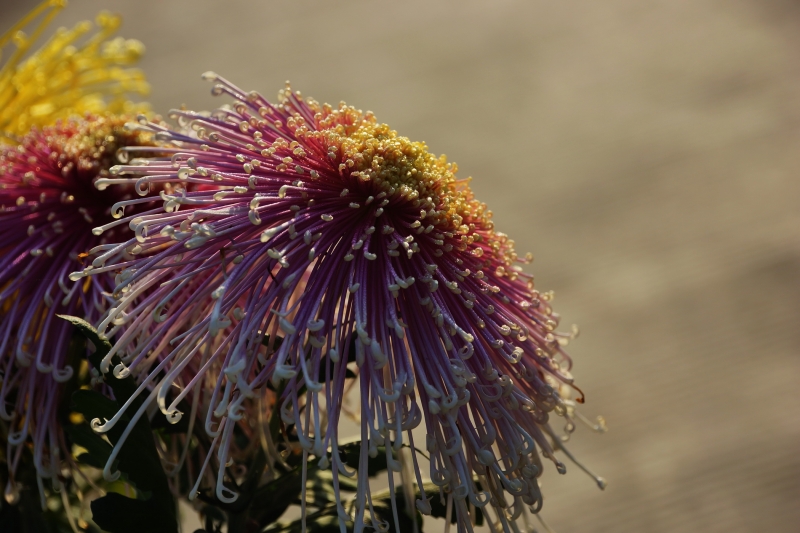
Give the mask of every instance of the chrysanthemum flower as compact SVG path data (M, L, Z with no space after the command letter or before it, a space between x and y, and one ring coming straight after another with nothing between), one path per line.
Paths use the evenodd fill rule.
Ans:
M56 420L62 383L74 373L65 360L70 339L67 326L53 316L59 311L93 318L105 308L99 283L77 286L67 279L68 272L78 266L77 257L101 241L90 234L91 220L107 218L110 206L102 203L126 198L122 190L100 194L92 183L115 162L115 150L124 143L144 144L143 135L123 132L124 118L85 114L131 112L147 108L129 101L128 94L145 94L150 90L140 71L128 68L144 51L140 41L109 38L120 25L120 19L105 12L97 15L98 32L84 39L93 26L87 20L69 30L61 28L38 50L30 51L66 1L48 0L39 5L0 38L0 52L4 53L0 74L0 164L0 402L0 416L12 423L5 456L10 466L9 495L15 492L14 473L26 441L33 440L34 463L40 478L53 477L62 471L58 458L69 459L64 439ZM66 121L52 127L56 120L79 116Z
M12 474L7 491L14 492L13 475L27 441L32 441L34 462L39 478L51 478L57 488L62 460L71 461L59 419L61 384L70 379L77 370L66 361L72 326L54 315L61 313L96 320L108 306L110 285L103 278L74 283L69 280L69 273L80 267L81 255L104 248L105 239L125 237L114 228L102 236L93 235L91 229L97 225L112 222L117 202L130 200L136 194L123 188L98 191L95 182L108 176L108 169L117 162L116 153L122 147L149 144L149 135L126 130L124 117L88 115L82 118L73 118L42 129L35 128L21 139L19 145L0 148L0 375L0 417L10 422L6 457ZM140 212L147 203L137 204Z
M61 28L39 49L28 56L32 47L55 16L66 4L65 0L46 0L0 37L0 58L7 57L0 68L0 142L12 142L32 127L53 124L56 119L92 112L134 113L144 108L141 104L134 104L128 99L131 94L146 95L150 89L139 69L125 68L139 60L145 47L137 40L118 38L110 39L120 25L120 17L102 11L96 18L98 31L87 39L81 40L93 27L89 21L80 22L71 29ZM31 35L26 35L23 30L29 28Z
M223 481L234 422L241 420L248 399L267 394L268 384L281 393L278 404L284 424L293 425L305 455L315 455L321 467L332 469L335 489L340 475L351 476L337 450L349 353L359 373L361 448L356 516L348 517L338 498L340 517L355 520L358 531L371 507L366 462L383 445L391 472L401 472L400 447L409 444L416 481L423 488L418 447L430 453L429 476L454 503L461 529L470 529L468 507L492 505L502 522L516 518L527 506L538 512L542 502L537 479L543 470L540 454L552 460L561 473L566 468L556 458L548 414L554 410L568 417L573 405L558 393L571 386L570 360L561 348L568 336L556 332L559 319L550 306L551 295L535 290L532 276L523 272L512 240L496 230L486 206L475 199L466 180L456 177L456 165L430 154L425 144L408 140L354 107L321 105L287 88L274 105L256 92L248 93L210 72L215 94L229 93L236 102L211 114L180 110L171 112L182 126L174 129L143 121L140 128L173 147L175 155L114 167L114 177L97 182L102 187L136 183L137 191L179 182L195 192L162 195L163 213L127 218L136 235L92 260L92 266L72 278L116 272L118 301L99 324L100 332L117 342L102 364L103 373L112 370L111 357L119 355L125 368L139 375L140 389L171 419L179 419L178 402L200 386L212 396L204 425L219 457L216 496L227 503L237 496ZM112 420L92 422L96 430L104 433L123 419L124 408ZM423 513L431 511L428 493L415 502ZM424 442L411 430L424 424ZM118 257L125 250L134 250L135 258Z

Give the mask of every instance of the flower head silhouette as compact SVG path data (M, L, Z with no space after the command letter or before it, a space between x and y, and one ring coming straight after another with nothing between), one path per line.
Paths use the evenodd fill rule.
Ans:
M0 37L0 53L11 42L14 46L0 67L0 303L0 417L11 422L6 455L10 471L7 493L12 502L17 491L14 475L27 441L33 441L33 454L43 506L46 502L41 478L50 478L57 490L63 460L72 461L58 418L62 386L76 371L67 360L70 337L67 325L53 316L59 311L92 319L100 314L106 304L101 281L82 285L71 283L66 276L79 265L79 256L102 242L90 233L92 223L109 217L111 203L128 195L122 189L101 194L92 183L116 161L116 151L122 144L147 144L146 136L122 130L126 119L116 116L117 112L143 110L147 106L130 102L128 95L148 93L149 88L140 70L125 68L139 59L144 49L140 41L110 38L120 24L120 18L104 12L97 15L98 32L81 42L93 25L85 20L69 30L61 28L38 50L30 50L66 3L60 0L46 0Z
M547 415L554 410L568 417L571 404L558 393L571 386L570 360L561 347L569 337L555 332L560 319L550 306L551 295L534 289L533 278L520 267L532 259L518 257L512 240L495 229L489 210L473 196L466 179L457 178L457 166L431 154L425 145L400 136L372 115L341 103L337 108L303 97L286 86L275 105L256 92L247 92L210 72L214 94L228 93L235 102L212 113L172 110L180 128L141 120L140 128L172 148L171 157L152 158L112 168L112 177L97 182L102 187L132 184L145 196L153 186L184 183L181 194L161 193L163 212L126 218L136 235L92 259L92 265L72 278L116 274L115 303L99 324L99 333L117 341L101 367L107 373L116 354L140 379L140 393L148 390L164 414L179 420L178 402L198 388L209 398L204 430L213 437L218 459L216 497L226 503L236 499L236 492L225 486L224 475L235 423L243 419L252 398L275 394L282 423L295 428L304 456L315 455L321 468L332 468L333 480L352 475L337 452L348 365L359 372L361 450L355 516L349 517L337 497L340 516L362 527L370 506L366 461L384 449L391 474L403 471L401 446L410 446L410 469L422 492L416 508L429 514L431 496L423 487L419 448L430 453L428 472L433 482L452 499L462 527L469 522L469 506L493 506L504 521L518 516L527 505L538 511L542 503L537 478L543 471L540 453L565 470L555 457ZM93 422L101 433L124 421L124 409L111 420Z
M11 472L9 492L14 492L14 473L28 438L33 441L33 457L39 479L51 478L56 489L62 461L72 461L69 448L64 438L59 406L61 386L80 369L81 359L68 362L71 325L55 317L58 312L96 320L108 306L112 286L103 278L75 284L67 278L89 251L105 249L104 239L113 237L112 232L102 237L90 233L94 225L112 220L112 207L115 202L131 199L133 192L122 188L98 192L93 183L105 175L116 160L116 150L125 145L146 145L149 141L147 134L125 131L123 117L88 115L65 120L41 129L35 128L21 139L18 145L0 148L0 329L0 417L11 422L7 456Z

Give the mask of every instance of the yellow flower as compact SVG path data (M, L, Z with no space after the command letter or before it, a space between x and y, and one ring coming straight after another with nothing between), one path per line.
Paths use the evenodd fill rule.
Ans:
M121 24L120 18L107 12L98 13L95 21L98 28L93 35L79 43L82 37L92 30L92 22L82 21L70 29L61 28L39 49L29 55L32 47L58 12L66 6L66 0L46 0L0 37L0 142L12 141L29 131L31 127L52 124L58 119L78 114L107 112L114 113L134 113L146 108L144 104L133 103L128 96L135 94L144 95L150 91L142 71L126 67L136 62L144 52L144 45L136 40L111 37ZM4 58L5 47L11 53Z

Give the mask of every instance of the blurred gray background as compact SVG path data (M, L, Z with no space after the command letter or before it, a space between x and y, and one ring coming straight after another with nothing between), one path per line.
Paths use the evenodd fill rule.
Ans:
M578 383L587 393L586 415L604 414L611 431L598 436L580 427L570 448L610 482L604 493L575 468L562 478L552 469L543 477L546 519L557 533L622 532L800 532L800 103L800 3L788 0L677 1L609 0L594 2L528 0L368 2L364 1L74 0L58 21L68 25L105 7L124 16L122 35L141 39L148 48L142 67L153 85L152 104L160 113L181 105L209 108L226 102L211 97L199 74L213 69L247 89L257 89L272 99L287 79L305 94L334 104L341 100L376 113L378 119L458 163L462 176L472 175L475 193L493 209L497 226L515 239L520 252L532 251L538 288L556 290L555 306L566 324L579 323L582 335L571 347ZM0 0L0 27L6 28L39 0Z

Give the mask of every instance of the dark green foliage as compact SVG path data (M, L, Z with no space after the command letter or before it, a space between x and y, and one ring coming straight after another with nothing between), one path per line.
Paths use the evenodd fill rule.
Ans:
M81 424L71 425L66 427L66 431L68 436L72 442L88 450L81 454L77 457L78 462L100 469L103 469L112 451L112 446L92 429L86 422ZM83 392L91 392L89 391L80 391Z
M205 529L195 533L220 533L224 527L231 533L299 533L302 529L302 520L285 523L277 522L290 506L302 504L304 467L305 471L306 530L310 533L339 533L342 522L336 507L336 490L347 512L352 516L357 508L355 497L358 487L355 479L338 476L338 490L334 489L332 471L318 469L317 459L300 453L294 426L282 423L278 410L274 410L268 424L270 436L283 457L279 463L270 466L262 447L241 431L232 435L246 456L236 458L235 463L246 467L246 474L237 476L229 469L225 482L240 495L235 502L227 504L216 499L213 488L201 486L197 498L206 504L201 511ZM199 425L189 436L188 416L171 425L158 411L151 421L145 413L136 422L117 455L111 470L120 472L122 480L135 490L135 499L112 491L91 503L93 519L103 530L113 533L151 532L156 533L176 533L178 529L175 503L155 445L156 437L168 445L175 438L194 438L207 449L210 443ZM116 378L112 370L121 361L114 356L109 372L102 377L113 397L80 386L78 379L66 385L72 401L58 414L65 423L68 440L87 450L76 458L80 463L102 469L146 396L144 392L134 400L115 426L103 434L93 431L89 422L96 419L103 423L116 415L122 405L131 398L137 387L133 377ZM364 512L366 521L387 524L390 532L403 533L422 529L424 517L416 510L415 501L407 502L402 486L397 486L393 495L387 490L372 494L372 507ZM87 323L79 318L63 316L79 331L70 344L70 359L76 368L86 353L87 338L95 348L89 357L90 365L99 370L102 359L112 347ZM0 513L0 531L12 526L22 531L58 531L30 522L36 515L21 512L25 508L21 505ZM361 441L351 441L338 446L339 456L350 470L360 468ZM376 457L367 458L367 476L372 477L387 471L387 447L378 445ZM440 498L438 487L430 484L424 487L431 503L433 517L445 517L446 507ZM331 380L333 365L327 354L321 358L319 381ZM175 480L185 489L193 483L182 471ZM70 413L80 413L86 421L76 424L68 422ZM355 339L351 339L347 362L355 361ZM39 506L34 494L24 495L25 505ZM261 483L269 467L273 469L271 481ZM345 520L346 531L353 531L353 523ZM272 348L278 348L283 339L275 338ZM483 522L481 511L476 509L478 524ZM346 378L357 376L348 367ZM266 335L261 343L268 345L271 339ZM188 412L191 406L183 404L181 411ZM420 498L419 490L414 490L413 499ZM284 389L274 391L280 398Z
M93 501L91 505L93 520L105 530L114 533L138 533L146 531L156 533L171 533L177 531L175 523L171 524L163 512L159 512L158 506L153 504L152 498L144 500L129 498L118 493L110 492L105 496Z
M276 521L292 503L299 502L302 490L302 468L298 466L289 472L259 488L254 495L251 514L260 527L266 526ZM312 477L316 471L316 466L309 466L307 470L307 476Z
M93 501L91 505L94 520L101 528L112 533L129 533L147 530L156 533L176 533L178 529L175 503L155 445L153 433L147 415L140 417L120 449L115 466L122 472L126 481L136 489L136 500L116 493L110 493ZM113 391L114 399L110 399L98 392L90 390L77 390L72 395L72 409L89 421L97 419L102 421L111 419L125 402L131 398L137 387L132 377L117 378L112 371L103 375L104 382ZM132 403L121 420L111 429L104 434L110 444L84 423L73 427L68 431L71 439L89 450L77 459L96 467L105 466L113 446L120 441L134 414L144 404L141 394ZM85 321L76 317L60 316L73 324L94 346L95 350L89 357L91 365L99 371L100 363L111 348L111 344L99 337L95 329ZM112 361L112 368L121 362L116 356ZM138 522L146 519L146 529Z

